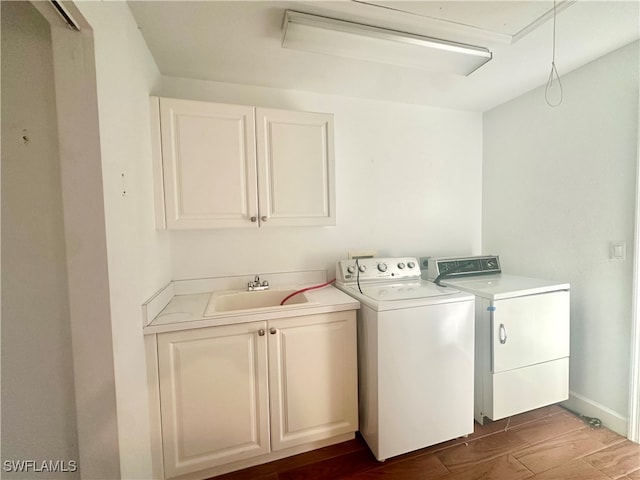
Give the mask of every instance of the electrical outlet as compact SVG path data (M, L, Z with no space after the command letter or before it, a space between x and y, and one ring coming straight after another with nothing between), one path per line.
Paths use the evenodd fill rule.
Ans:
M421 270L426 270L428 267L429 259L432 257L419 257L420 265Z

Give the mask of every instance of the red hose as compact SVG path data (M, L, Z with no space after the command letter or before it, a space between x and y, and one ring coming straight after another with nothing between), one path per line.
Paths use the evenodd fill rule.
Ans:
M307 291L324 287L329 285L335 282L336 281L335 277L334 279L322 284L304 288L296 291L290 294L286 297L280 302L280 305L284 305L285 302L294 296Z

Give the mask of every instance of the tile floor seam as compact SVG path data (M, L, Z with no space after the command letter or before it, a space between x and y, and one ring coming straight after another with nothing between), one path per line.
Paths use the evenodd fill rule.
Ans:
M600 472L604 475L613 480L621 479L628 476L631 473L635 472L637 470L632 470L623 472L622 474L613 476L602 469L603 468L607 469L610 466L604 465L600 468L589 461L585 459L586 463L590 464L594 468ZM618 443L622 443L628 439L624 438L621 441L607 446L606 448L599 450L600 451L605 450L613 445L617 445ZM593 455L595 452L589 455Z
M459 470L451 470L445 465L450 475L454 475L454 477L450 480L454 480L457 476L465 474L465 473L478 468L478 465L495 461L503 457L508 460L511 458L511 461L514 461L530 474L526 478L528 479L533 477L537 474L532 471L525 465L521 462L511 453L504 453L494 457L488 458L484 458L480 461L469 465ZM445 477L445 480L448 480L448 477Z
M530 473L531 473L530 477L527 478L530 478L535 477L536 473L531 470L531 469L521 462L520 462L518 458L515 457L515 455L510 455L512 456L514 461L518 462L522 467Z
M584 454L582 454L565 461L568 462L579 461L589 465L603 474L609 478L612 478L585 460L584 461L585 457L592 454L602 450L608 446L605 446L601 448ZM541 470L533 473L535 475L539 475L559 467L562 463L554 465L553 464ZM524 465L528 470L532 471L529 467L520 460L520 458L514 456L514 458Z
M580 461L589 465L610 479L615 480L627 476L635 471L627 472L618 477L612 477L602 470L598 468L586 459L586 457L595 454L613 446L624 442L627 439L623 437L617 439L611 443L607 444L602 443L602 447L578 455L569 461ZM556 436L530 444L533 446L545 444L555 438L557 438L583 430L588 431L592 431L597 429L592 428L587 425L579 429L568 431ZM534 473L534 475L541 474L558 467L560 465L555 465L548 468ZM520 463L519 458L514 456ZM523 450L529 447L522 447ZM529 468L524 465L528 470Z
M526 445L520 445L491 456L483 457L478 461L473 461L465 462L461 464L451 464L454 465L463 465L467 462L467 466L457 469L453 470L438 457L445 467L453 474L457 474L463 471L467 470L475 465L497 459L503 456L507 456L511 455L515 460L514 452L521 448L525 448L531 445L525 442Z
M589 427L584 427L578 429L566 431L556 436L552 436L529 444L532 447L545 444L554 439L557 439L570 434L578 432L582 430L589 431ZM607 444L601 442L603 446L601 447L583 454L580 454L576 459L585 457L606 449L614 445L624 442L625 438L621 438L611 443Z
M547 417L542 417L542 418L530 420L517 425L498 430L481 435L476 436L465 440L461 440L451 444L451 445L442 446L441 448L435 448L431 453L441 452L450 448L462 445L467 445L478 440L485 439L491 436L496 435L502 434L508 431L512 431L518 427L522 426L539 421Z
M495 431L480 435L474 437L463 441L461 441L444 446L433 451L435 452L444 450L461 444L465 444L488 437L493 435L500 434L537 422L548 419L559 414L570 413L565 408L557 411L552 411L538 418L533 418L514 425L509 425L510 419L516 417L521 414L514 415L510 417L506 417L508 422L506 427ZM496 421L504 420L503 418Z
M616 445L625 441L624 437L621 438L609 444L603 444L603 447L583 454L578 456L579 457L575 457L575 459L579 459L581 460L590 455L592 455L611 447L612 446ZM591 463L585 460L585 462L590 464ZM631 472L627 472L627 474L629 473ZM602 470L597 469L600 471ZM596 468L595 465L594 468Z
M432 452L426 452L417 455L393 462L389 462L388 460L393 460L393 457L383 462L378 462L378 464L374 465L370 468L366 468L358 473L363 473L376 472L376 470L381 470L391 465L400 465L406 462L406 463L411 462L418 458L425 456L432 455L436 458L442 467L447 470L447 475L439 475L438 478L442 477L446 480L448 476L454 473Z
M530 447L546 443L556 438L585 429L587 427L584 425L578 428L573 428L565 430L560 433L556 435L552 435L548 437L546 437L533 441L528 441L521 437ZM518 433L516 429L511 431L517 434Z

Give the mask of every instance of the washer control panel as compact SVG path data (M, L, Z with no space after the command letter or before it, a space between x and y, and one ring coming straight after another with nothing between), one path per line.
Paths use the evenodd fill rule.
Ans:
M415 279L419 279L421 275L420 267L418 261L415 257L386 257L384 258L366 258L342 260L338 261L336 269L336 275L338 283L345 283L382 281Z

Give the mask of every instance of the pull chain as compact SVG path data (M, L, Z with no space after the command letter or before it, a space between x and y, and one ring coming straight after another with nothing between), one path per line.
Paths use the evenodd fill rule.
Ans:
M548 105L552 107L559 106L563 100L563 89L560 77L557 70L555 63L556 37L556 0L554 0L553 15L553 32L552 57L551 70L546 84L545 93L545 100Z

